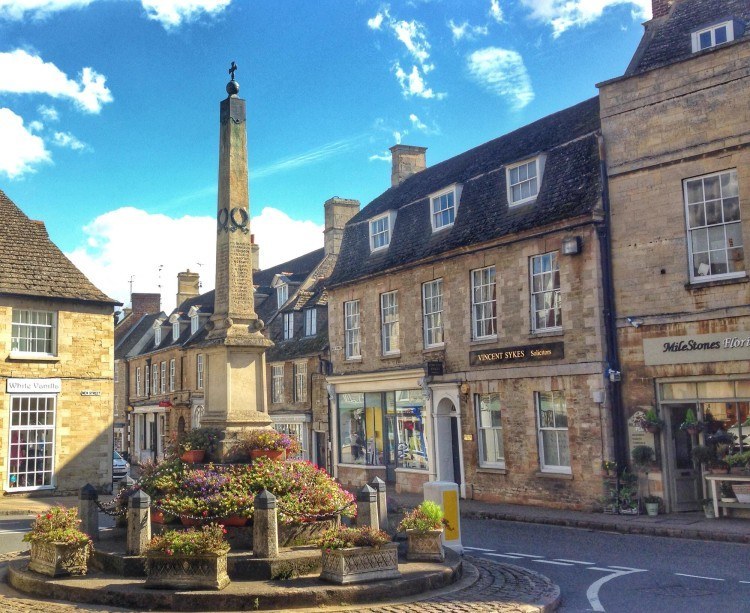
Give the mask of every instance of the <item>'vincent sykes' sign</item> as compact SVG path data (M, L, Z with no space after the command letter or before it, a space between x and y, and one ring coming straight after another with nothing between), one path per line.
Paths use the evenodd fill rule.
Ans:
M564 343L560 342L553 343L503 348L484 349L470 352L470 363L473 366L492 365L498 365L551 360L564 358Z
M722 333L675 337L667 337L647 339L643 339L644 360L646 365L678 364L725 361L742 360L750 360L750 332L737 332L735 333Z

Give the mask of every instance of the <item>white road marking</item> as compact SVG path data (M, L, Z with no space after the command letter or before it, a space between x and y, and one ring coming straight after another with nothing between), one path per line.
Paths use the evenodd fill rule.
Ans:
M739 581L740 583L745 584L750 584L750 581Z
M579 564L583 565L590 566L594 565L595 563L583 561L567 559L554 559L561 562L568 562L574 564Z
M510 555L505 554L491 553L486 553L486 555L496 557L500 557L504 558L517 560L520 559L524 559L520 556Z
M567 566L573 566L573 564L565 562L561 562L549 560L539 559L533 559L529 561L554 565Z
M463 548L467 550L476 551L489 552L494 551L493 549L489 549L476 547L465 547Z
M678 573L673 573L678 576L682 576L692 578L717 581L725 581L725 579L721 578L708 577L704 576L700 576L688 574Z
M642 572L646 572L647 570L648 569L643 569L628 567L614 565L610 565L610 568L621 570L635 571Z
M588 567L587 570L599 571L611 573L614 570L611 568L605 568L597 567L591 566L593 567Z
M534 558L542 558L545 556L534 555L530 554L526 554L514 552L505 552L509 555L512 555L521 557Z
M28 531L24 530L0 530L0 534L23 534Z
M647 572L647 571L639 569L633 570L610 570L610 575L602 577L590 585L586 594L592 608L592 611L599 612L603 612L605 611L599 599L599 591L602 585L611 580L616 578L637 572ZM597 569L591 568L591 570L605 570L603 569L595 568Z

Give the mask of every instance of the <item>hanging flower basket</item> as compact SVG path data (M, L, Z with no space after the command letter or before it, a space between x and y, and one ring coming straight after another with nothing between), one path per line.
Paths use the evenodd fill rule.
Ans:
M654 434L658 434L661 429L661 425L657 423L649 422L643 422L642 426L645 431Z

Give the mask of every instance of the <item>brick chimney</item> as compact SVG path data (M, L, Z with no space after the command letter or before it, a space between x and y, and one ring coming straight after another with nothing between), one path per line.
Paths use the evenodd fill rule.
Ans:
M335 255L339 253L341 243L343 236L344 226L359 210L361 203L357 200L334 197L327 200L324 204L325 218L324 241L324 251L325 255Z
M669 11L675 0L652 0L652 18L657 18L666 16L669 12Z
M160 293L131 293L131 307L135 319L139 318L143 315L151 313L151 314L160 312Z
M176 306L178 307L183 302L188 299L199 295L199 274L188 269L183 272L179 272L177 276L177 283Z
M426 168L426 147L419 147L399 144L390 148L392 155L392 163L391 186L394 187L398 185L410 176Z

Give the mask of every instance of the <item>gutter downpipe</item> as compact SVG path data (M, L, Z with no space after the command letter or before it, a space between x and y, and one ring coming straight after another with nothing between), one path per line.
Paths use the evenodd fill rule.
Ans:
M604 222L596 226L599 241L604 295L603 313L605 322L606 356L608 370L620 372L619 351L617 337L616 314L611 251L611 214L604 137L600 132L597 137L600 163L600 175L602 183L602 203L604 214ZM615 462L617 463L618 473L628 466L628 458L624 427L624 416L621 381L615 381L605 372L611 404L612 420L612 428Z

